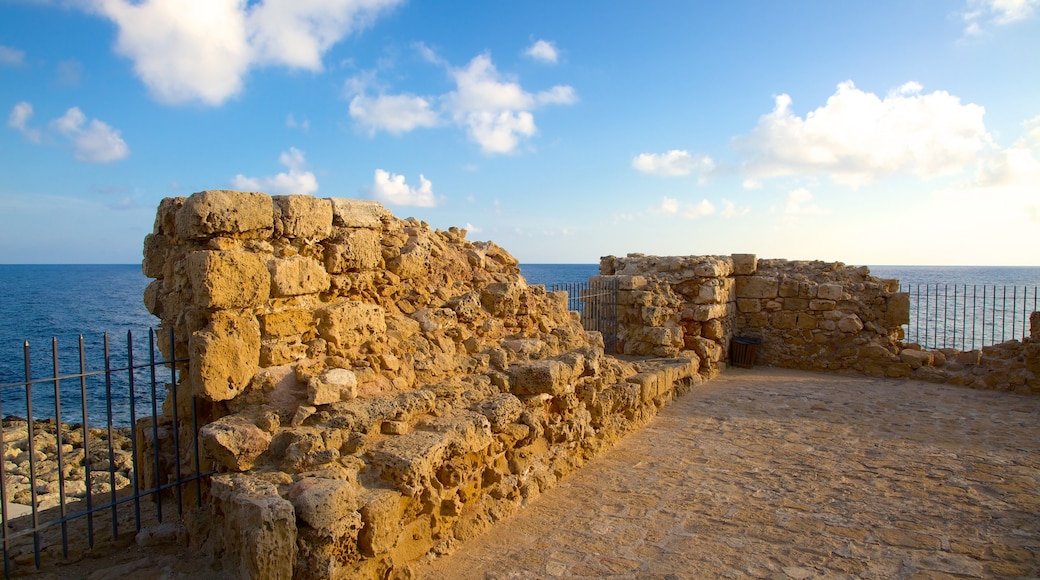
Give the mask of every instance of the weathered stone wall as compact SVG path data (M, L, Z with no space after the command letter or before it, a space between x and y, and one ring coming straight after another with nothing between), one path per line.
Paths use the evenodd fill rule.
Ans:
M466 241L464 229L432 230L424 221L397 219L376 202L209 190L188 197L162 200L152 234L145 239L144 273L155 280L145 292L146 305L175 336L175 343L160 346L190 360L175 402L170 396L164 408L164 432L190 436L192 413L199 417L203 469L216 468L203 513L192 524L191 540L218 556L243 577L387 577L428 553L443 553L514 511L628 431L645 423L666 402L702 379L696 354L641 364L604 357L602 336L584 331L576 315L566 310L566 295L526 284L513 257L492 243ZM163 436L158 444L171 474L177 461L185 474L194 470L193 456L172 457Z
M701 373L709 376L717 372L727 361L732 338L737 335L759 339L756 363L807 370L854 372L873 376L904 377L983 388L1040 393L1040 313L1031 314L1031 337L1022 342L1015 340L966 353L951 349L929 350L904 342L903 324L909 323L909 295L898 291L898 281L871 277L868 268L816 261L758 260L754 255L662 257L631 254L622 258L610 256L601 259L601 275L619 277L619 350L630 355L673 356L692 353L701 361Z

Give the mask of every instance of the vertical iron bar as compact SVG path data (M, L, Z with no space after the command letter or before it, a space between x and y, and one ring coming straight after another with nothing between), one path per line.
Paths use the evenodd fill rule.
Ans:
M977 312L977 302L976 298L977 286L973 284L972 313L972 350L975 350L975 332Z
M62 451L62 421L61 408L58 351L57 337L52 337L52 354L54 385L55 409L55 436L58 471L59 497L59 511L61 519L62 549L64 558L68 559L68 535L66 517L66 498L64 486L64 459Z
M29 459L29 473L32 516L34 555L35 568L40 568L40 550L39 517L37 506L35 463L35 446L34 441L35 431L32 407L32 390L29 340L26 340L23 345L26 397L27 421L27 428Z
M112 398L111 361L108 333L103 334L104 347L106 394L108 435L108 450L110 491L112 518L113 539L118 539L118 521L115 473L114 442Z
M91 463L89 447L88 409L87 405L85 352L83 336L79 335L80 388L82 411L83 449L84 453L83 466L86 492L85 497L87 508L87 520L88 546L93 548L94 544L93 515L93 509L92 492L90 482Z
M171 382L170 395L172 399L173 438L175 471L178 484L176 488L178 511L178 515L183 515L183 501L181 463L181 452L179 444L179 428L178 411L179 401L177 391L177 373L176 362L171 362L176 360L176 351L174 331L171 326L169 339Z
M916 297L914 305L915 321L915 329L914 340L911 342L919 342L920 328L920 284L916 284Z
M0 529L0 536L2 536L4 568L5 579L10 577L10 560L9 555L10 543L7 526L8 518L6 486L6 478L5 462L2 456L0 458L0 519L2 519L2 529ZM3 419L2 404L0 404L0 450L6 450L4 441L3 430Z
M930 291L931 285L926 284L925 293L925 320L924 318L925 326L924 341L919 344L927 348L929 333L929 320L931 315L930 304Z
M129 395L130 413L131 417L130 426L130 435L132 455L131 462L134 467L132 478L135 520L135 525L137 530L141 530L139 473L136 464L138 453L136 435L136 408L134 367L132 334L130 330L127 333L127 346Z
M162 523L162 511L160 465L161 460L160 456L158 426L158 419L156 383L156 368L154 335L149 329L149 361L151 385L152 427L154 455L155 485L155 499L158 523Z
M947 347L948 319L947 315L948 313L948 282L944 286L944 299L943 303L944 307L943 318L943 348ZM936 345L938 347L938 340Z
M1004 284L1002 292L1001 317L1001 343L1005 342L1006 338L1005 330L1006 328L1006 294L1007 286Z
M951 348L957 348L957 327L958 329L957 320L957 292L958 288L956 284L954 286L953 322L953 328L952 341Z

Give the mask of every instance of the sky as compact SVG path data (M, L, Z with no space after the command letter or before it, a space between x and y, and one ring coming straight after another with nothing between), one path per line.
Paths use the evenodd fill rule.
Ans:
M679 255L753 253L762 258L815 259L862 265L1040 265L1040 0L861 1L805 0L660 1L246 0L0 0L0 263L138 263L160 199L215 188L379 200L399 217L416 217L437 228L464 227L470 240L492 240L525 263L598 263L600 256L632 253Z

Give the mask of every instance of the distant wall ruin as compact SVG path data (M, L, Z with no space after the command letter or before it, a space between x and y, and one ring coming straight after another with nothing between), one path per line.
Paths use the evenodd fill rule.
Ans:
M203 509L190 526L191 541L219 558L241 576L270 578L347 576L387 577L427 554L447 552L513 512L626 433L650 420L658 408L704 379L696 354L631 363L603 355L603 337L583 330L577 314L566 310L566 295L526 284L512 255L492 243L466 241L464 229L435 230L417 219L400 220L376 202L226 191L207 191L161 201L153 233L146 238L143 269L154 280L145 292L146 306L176 338L160 347L191 359L176 400L166 400L163 433L191 430L191 413L199 416L203 470L216 469ZM192 473L193 457L176 457L160 436L158 443L165 464Z

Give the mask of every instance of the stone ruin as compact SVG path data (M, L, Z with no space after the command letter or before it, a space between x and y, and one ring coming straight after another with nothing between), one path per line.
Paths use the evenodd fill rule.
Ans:
M163 338L173 329L174 344L160 343L164 353L190 359L176 400L166 398L161 437L148 441L140 453L160 453L167 473L193 473L194 456L176 457L167 441L174 430L190 440L192 412L197 413L203 451L201 470L214 470L202 510L189 521L190 541L243 577L386 577L408 573L410 563L429 554L443 554L511 514L625 434L647 422L661 406L707 377L696 353L679 350L671 357L629 362L604 355L602 335L584 330L576 312L567 312L567 294L525 284L516 259L491 242L469 242L463 229L435 230L417 219L398 219L376 202L227 191L209 191L161 201L153 233L146 237L143 270L153 281L145 292L146 305L161 321Z
M725 369L734 336L758 338L758 364L938 381L1040 393L1040 314L1032 314L1032 338L968 353L932 351L902 341L910 303L895 281L875 279L867 270L836 263L759 260L754 255L603 258L584 312L607 312L593 304L606 278L617 288L617 345L624 358L604 355L602 335L584 330L577 312L567 312L567 294L525 284L516 259L492 242L469 241L463 229L435 230L417 219L398 219L376 202L227 191L208 191L160 202L154 230L145 240L146 306L161 319L160 348L189 362L175 400L166 398L159 438L144 434L140 453L162 457L162 477L195 472L195 456L174 454L171 434L191 438L193 412L198 417L202 472L214 471L201 508L188 522L190 541L240 576L269 578L380 577L408 576L412 562L446 553L511 514L630 431L644 425L663 405Z

